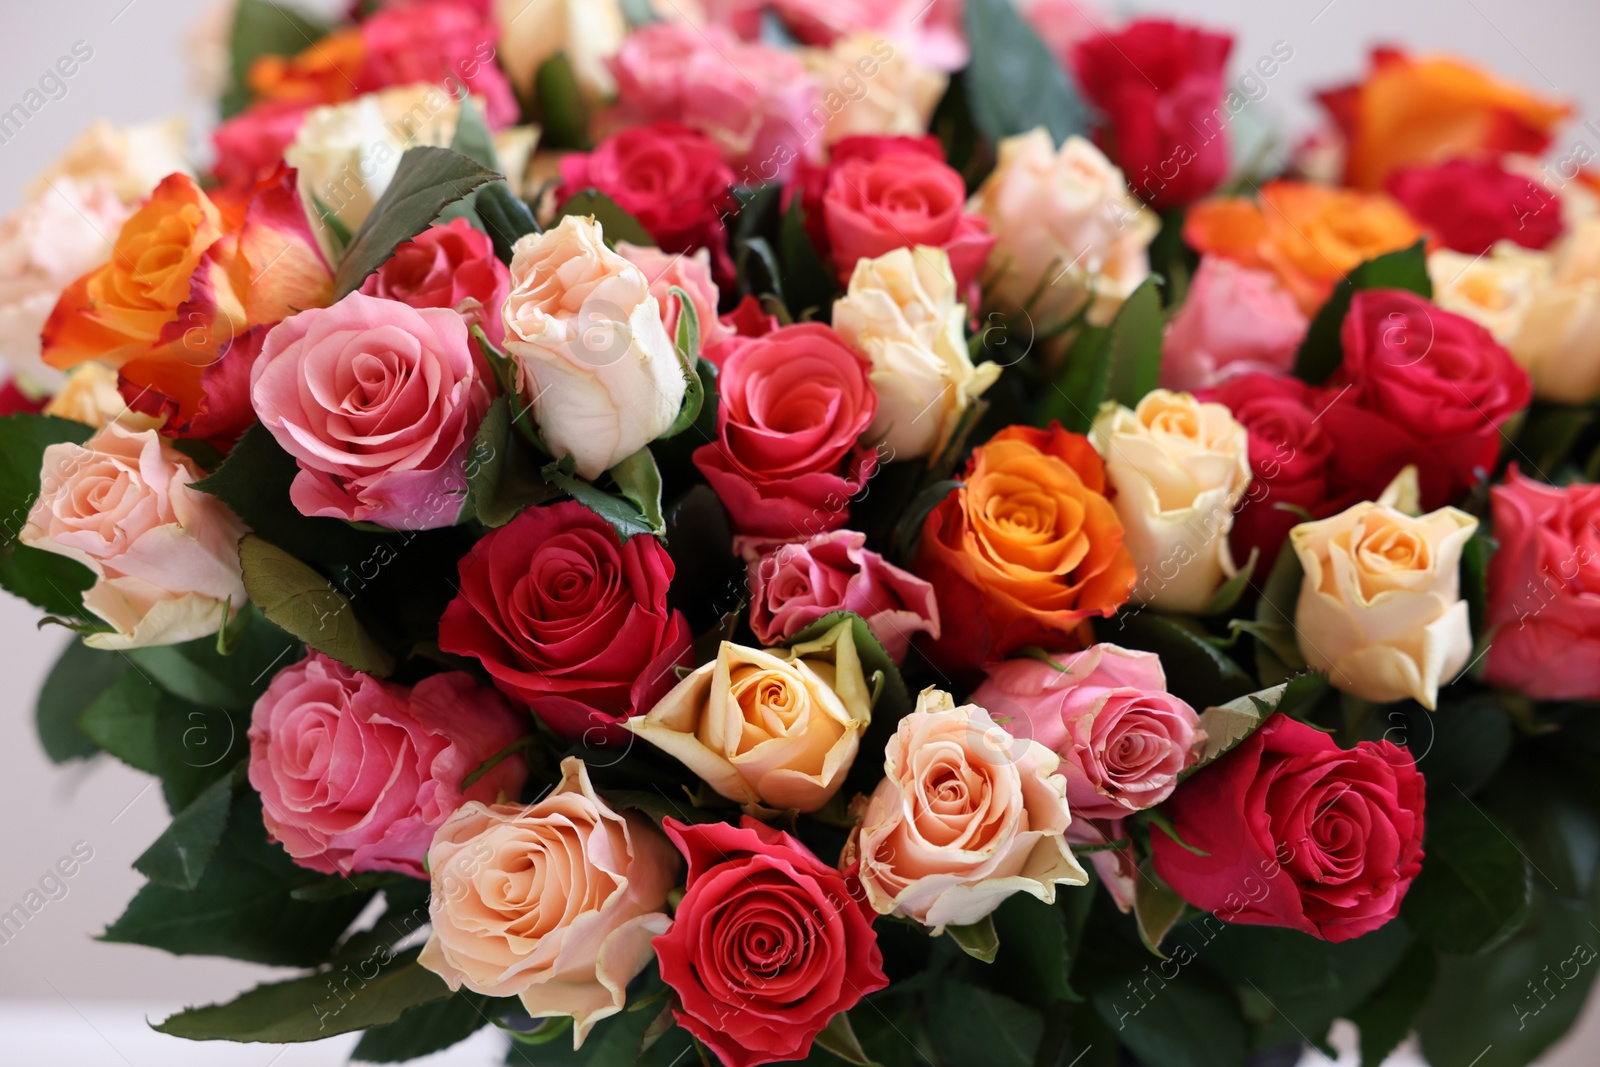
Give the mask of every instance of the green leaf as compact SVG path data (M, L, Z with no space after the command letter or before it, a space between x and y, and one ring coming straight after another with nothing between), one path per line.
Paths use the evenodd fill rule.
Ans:
M98 746L79 728L78 720L82 713L131 669L129 660L118 653L93 649L74 639L63 652L44 682L36 706L36 722L39 738L49 758L56 763L89 756L98 751Z
M1471 631L1480 642L1486 639L1485 622L1488 598L1487 585L1487 573L1489 562L1498 546L1498 542L1481 526L1463 547L1460 576L1462 595L1469 605Z
M1162 339L1165 319L1155 281L1148 278L1127 300L1105 330L1082 325L1066 359L1065 369L1041 408L1040 425L1057 420L1073 432L1088 433L1103 402L1110 400L1132 407L1156 385L1159 376Z
M450 149L494 171L504 173L494 144L493 137L472 97L468 95L459 99L459 111Z
M1227 614L1232 611L1250 585L1255 570L1260 558L1260 551L1258 547L1253 547L1244 566L1218 589L1199 614L1207 617Z
M1350 1019L1359 1028L1361 1066L1379 1067L1408 1035L1432 988L1437 968L1434 950L1419 942L1412 947L1369 999L1350 1013Z
M1206 742L1197 760L1181 774L1179 778L1187 778L1236 747L1254 733L1280 706L1300 707L1316 700L1327 690L1327 676L1316 672L1311 672L1284 683L1240 697L1223 705L1210 707L1201 713L1200 720L1206 735Z
M232 805L234 776L218 778L176 816L165 832L133 862L133 866L152 883L187 890L196 888L222 837Z
M542 148L567 149L586 150L589 146L587 108L570 61L564 53L557 53L541 64L535 75L535 94L537 111L542 129Z
M660 471L650 450L647 446L618 463L609 472L623 497L638 508L651 532L658 537L666 532L666 523L662 510L662 480Z
M853 1028L847 1012L841 1011L834 1015L827 1025L815 1038L815 1044L847 1063L861 1067L880 1067L863 1049Z
M469 452L466 467L470 504L478 520L491 528L504 526L529 507L545 502L553 495L553 490L539 474L539 467L519 436L512 432L510 401L503 394L491 402Z
M371 1063L397 1063L428 1055L450 1047L469 1037L490 1022L484 1009L489 999L464 989L452 996L415 1005L405 1010L394 1022L373 1026L368 1028L351 1054L352 1061Z
M1385 288L1406 290L1432 299L1432 284L1427 271L1425 242L1420 241L1409 248L1385 254L1360 264L1338 283L1331 296L1313 318L1297 356L1294 375L1314 385L1325 383L1343 363L1341 330L1356 291Z
M1154 652L1160 655L1172 691L1195 707L1221 706L1256 689L1256 682L1231 659L1208 640L1170 617L1146 609L1122 614L1097 624L1096 630L1101 639L1132 649Z
M352 239L335 275L334 296L336 300L356 289L392 256L396 248L428 228L446 205L462 199L477 188L500 177L498 173L465 156L445 148L425 146L409 149L403 154L393 179Z
M0 516L0 586L52 615L69 618L87 618L80 595L93 583L94 575L88 568L69 558L22 545L17 540L44 482L54 488L71 473L70 469L44 470L45 449L58 444L84 444L94 432L91 427L69 420L43 415L19 414L0 418Z
M315 649L362 672L385 678L394 668L394 658L365 632L348 599L311 567L257 536L249 534L239 545L244 584L254 602L269 620Z
M1528 915L1530 887L1525 859L1500 824L1468 800L1443 798L1427 806L1423 869L1406 895L1401 914L1417 934L1440 951L1458 954L1485 952L1511 935Z
M824 316L830 315L834 298L838 289L834 275L820 257L808 234L802 198L797 196L792 201L782 220L779 233L779 249L783 273L785 302L796 320L805 319L819 312Z
M1161 213L1161 228L1149 249L1149 254L1152 273L1161 279L1164 304L1169 310L1181 306L1187 294L1190 282L1198 265L1199 257L1183 240L1182 233L1187 213L1181 208Z
M641 223L608 196L594 189L586 189L576 193L559 208L552 226L566 216L592 217L600 224L605 241L613 248L618 241L644 247L654 247L655 241Z
M224 655L210 637L179 644L129 650L127 657L163 688L183 699L202 705L211 705L231 711L249 713L277 669L297 661L304 654L298 642L272 623L260 617L255 605L247 605L237 617L247 621L232 652Z
M1515 442L1515 454L1536 471L1555 472L1596 416L1595 408L1550 404L1537 401L1528 411Z
M1300 651L1294 618L1304 574L1303 567L1296 552L1287 542L1280 550L1257 603L1254 623L1248 626L1234 625L1249 632L1256 641L1256 671L1263 685L1276 684L1306 670L1307 664Z
M1245 1061L1245 1025L1235 996L1185 967L1168 980L1164 969L1143 1001L1125 986L1115 986L1097 991L1092 1000L1101 1017L1138 1061L1160 1067L1236 1067ZM1175 953L1174 958L1187 962L1195 958L1192 952L1185 957Z
M990 917L1000 943L994 976L1005 983L1001 990L1017 999L1043 1007L1055 1002L1078 999L1069 984L1071 961L1065 918L1066 910L1061 904L1049 905L1026 893L1016 893L1006 899ZM1093 887L1077 889L1062 887L1060 896L1093 897Z
M1182 916L1186 906L1186 902L1157 875L1150 859L1140 862L1139 876L1135 884L1134 914L1140 939L1149 951L1164 959L1168 958L1161 948L1162 942Z
M82 596L94 583L95 577L90 569L70 558L12 542L0 549L0 587L30 603L56 618L81 620L91 617L83 605Z
M906 564L915 559L919 547L921 534L929 514L953 492L963 487L963 482L951 479L944 479L926 487L913 499L897 523L894 540L899 559Z
M252 95L246 78L255 59L269 55L292 56L308 48L330 32L330 27L321 20L273 0L238 0L230 35L230 73L229 84L221 103L222 118L231 118L249 105Z
M135 669L123 675L83 711L78 726L100 747L129 766L159 776L169 811L182 811L214 781L225 776L247 753L244 722L216 708L194 704L172 695Z
M947 979L940 984L930 1000L925 1018L927 1033L934 1047L940 1054L940 1062L953 1067L982 1064L986 1067L1031 1067L1043 1029L1043 1021L1037 1012L1008 998L960 981Z
M542 232L532 211L525 202L516 195L504 180L489 183L476 192L474 206L477 214L494 245L497 258L508 264L512 261L514 245L523 235Z
M971 46L971 60L963 75L973 122L991 144L1044 125L1058 146L1070 136L1087 132L1089 115L1064 69L1009 0L967 0L966 27Z
M573 472L573 457L569 454L560 460L549 463L539 473L549 483L559 488L610 523L623 543L635 535L662 533L640 509L631 501L604 491L577 477Z
M993 963L999 948L999 939L991 916L986 916L976 923L960 926L952 925L946 927L946 933L967 955L986 963Z
M717 373L714 365L700 357L701 335L698 314L687 292L674 285L669 292L678 300L679 315L675 347L686 382L685 396L675 422L657 439L664 440L675 437L699 422L708 395Z

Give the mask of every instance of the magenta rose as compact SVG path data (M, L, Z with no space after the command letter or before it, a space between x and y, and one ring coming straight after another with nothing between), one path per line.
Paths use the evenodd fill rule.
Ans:
M1254 270L1215 256L1202 259L1183 304L1166 330L1161 368L1161 387L1185 392L1210 387L1229 377L1248 373L1287 374L1292 369L1298 349L1306 334L1309 323L1293 298L1269 272Z
M502 691L525 703L561 737L600 743L629 737L616 722L647 710L678 681L673 668L686 662L691 639L685 617L667 607L667 593L675 570L672 560L656 538L636 535L623 544L607 521L575 501L530 509L478 541L459 563L460 590L441 618L439 642L444 651L478 659Z
M464 672L431 675L413 687L384 682L313 651L306 659L280 671L255 705L248 734L250 745L249 781L261 796L266 829L301 866L327 873L390 871L425 878L423 860L436 829L467 800L494 803L504 796L516 798L527 773L520 756L504 758L463 793L461 784L480 764L524 735L527 724L496 691L480 687Z
M486 121L495 130L516 123L520 111L512 87L497 64L495 46L499 36L497 24L465 4L435 1L388 8L373 15L359 25L364 57L356 79L357 92L365 93L388 87L424 82L448 86L453 92L458 84L480 99Z
M1192 765L1205 738L1197 713L1185 702L1167 692L1164 671L1156 654L1122 649L1112 644L1097 644L1079 653L1058 657L1056 665L1032 659L1008 660L987 668L987 678L971 699L1007 725L1008 732L1043 744L1062 757L1069 807L1075 817L1114 820L1163 802L1177 786L1178 775Z
M302 468L291 486L291 500L303 514L369 522L400 529L431 529L455 524L461 507L466 455L490 397L475 373L466 325L459 314L447 309L417 308L353 291L331 307L300 312L271 329L251 373L251 402L262 423Z
M1513 465L1504 484L1491 489L1493 535L1500 543L1489 564L1487 623L1493 630L1486 661L1485 680L1494 686L1518 691L1538 700L1600 700L1600 485L1574 484L1561 488L1527 479Z
M396 301L414 308L442 308L455 310L466 319L468 326L480 325L493 345L502 344L505 329L501 311L510 290L509 269L495 256L492 239L460 218L446 223L434 225L398 247L391 258L364 282L360 290L365 295Z
M759 640L768 646L783 643L817 620L835 611L849 611L862 616L897 665L903 662L914 634L922 632L937 640L940 634L937 602L931 584L893 565L865 547L866 535L849 529L816 535L804 542L779 546L749 563L748 574L752 595L749 624Z

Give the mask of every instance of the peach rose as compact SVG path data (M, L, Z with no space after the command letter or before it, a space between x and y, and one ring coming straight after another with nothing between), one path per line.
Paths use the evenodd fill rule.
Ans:
M930 120L948 84L948 76L922 65L906 50L875 33L853 33L836 39L828 49L805 49L800 54L806 69L822 92L821 107L812 112L828 116L822 132L822 143L830 145L852 136L920 136L927 131Z
M753 810L761 808L810 812L821 808L838 791L858 751L861 736L871 719L872 693L857 654L849 620L820 637L785 650L764 651L723 641L716 660L691 672L646 715L623 721L623 726L683 762L718 793Z
M859 863L859 877L869 905L879 913L903 915L939 932L947 925L967 925L983 919L1013 893L1025 892L1053 904L1057 885L1085 885L1088 879L1064 838L1071 819L1058 757L1036 741L1013 738L979 706L956 707L948 693L928 688L920 695L916 711L902 719L885 752L885 776L867 802L840 859L841 870Z
M667 931L666 899L680 868L679 856L668 841L643 815L616 812L595 792L583 761L567 756L557 788L533 805L466 803L436 833L429 851L431 933L418 961L454 988L494 997L517 996L531 1017L573 1016L575 1049L580 1046L595 1022L623 1010L628 983L654 958L650 939Z
M236 549L247 529L219 499L190 487L202 475L192 461L166 443L155 430L135 431L112 422L83 445L57 444L45 449L40 494L19 537L23 544L74 559L93 570L98 580L83 596L84 607L111 626L112 631L85 636L86 645L115 650L183 642L215 633L247 602Z
M153 123L117 126L103 120L96 121L75 138L64 153L28 187L29 198L38 198L65 179L85 184L97 184L109 187L124 204L134 207L170 175L192 173L185 153L186 121L178 118Z
M83 364L66 376L63 386L45 407L44 414L65 418L99 429L112 422L116 422L131 430L159 429L164 423L164 417L144 414L130 408L119 389L117 373L103 364L93 362Z

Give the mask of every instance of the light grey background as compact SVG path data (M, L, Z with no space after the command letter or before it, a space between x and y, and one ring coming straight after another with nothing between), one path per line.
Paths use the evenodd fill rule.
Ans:
M264 1067L340 1063L352 1041L293 1048L193 1046L151 1035L142 1024L184 1004L224 999L271 974L264 969L225 961L174 957L139 947L95 944L90 937L119 913L142 881L129 864L162 830L168 819L159 792L146 777L106 760L64 771L48 766L34 737L30 713L37 686L66 639L60 629L37 630L35 610L0 593L0 878L0 911L19 901L79 841L93 848L93 858L69 882L67 896L46 906L10 943L0 944L0 1026L7 1064L246 1065ZM1281 40L1293 46L1294 56L1270 82L1261 110L1298 129L1311 120L1310 91L1357 76L1372 42L1397 42L1416 50L1453 50L1509 77L1600 111L1600 3L1584 0L1166 0L1129 6L1202 21L1235 34L1234 65L1241 69ZM54 61L82 40L94 49L60 100L52 101L0 150L0 212L16 205L27 182L86 125L100 116L123 124L186 113L200 130L209 108L191 92L185 42L211 0L6 0L0 42L0 112L19 100ZM1599 1063L1600 1015L1591 1004L1585 1032L1546 1063L1570 1067ZM488 1064L500 1058L491 1034L448 1057L451 1064ZM1578 141L1600 146L1600 137L1576 124L1557 143L1557 154Z

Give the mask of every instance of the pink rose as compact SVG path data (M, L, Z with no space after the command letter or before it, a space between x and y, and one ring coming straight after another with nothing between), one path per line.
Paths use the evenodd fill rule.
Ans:
M966 67L970 56L963 20L963 0L773 0L772 5L801 40L810 45L828 46L840 37L863 32L889 38L898 48L904 48L919 65L947 73Z
M211 171L226 186L249 189L255 182L271 174L282 160L286 149L293 143L311 107L304 102L263 99L217 126L211 135L216 157Z
M527 772L519 755L503 759L463 793L460 784L483 762L519 738L527 724L496 691L476 685L468 674L456 672L431 676L411 687L380 681L314 651L306 659L279 672L255 705L248 734L250 745L249 781L261 796L266 829L301 866L331 874L386 870L424 878L423 859L436 830L466 801L493 802L502 795L517 796Z
M499 347L506 333L501 312L511 287L508 268L495 257L492 240L463 219L455 219L446 224L435 224L395 250L395 254L364 282L359 291L366 295L397 301L414 308L448 308L462 314L469 326L480 325L491 342Z
M971 699L1008 725L1012 733L1041 743L1062 757L1069 805L1075 816L1091 819L1113 819L1160 804L1172 793L1180 773L1192 764L1205 737L1195 710L1167 691L1160 659L1153 653L1126 650L1111 644L1098 644L1080 653L1059 657L1058 666L1031 659L1005 661L988 668L988 677Z
M648 281L650 295L656 297L667 334L675 343L681 309L679 299L669 291L676 286L688 293L698 319L702 354L736 335L736 330L718 318L719 291L712 276L709 251L702 249L691 255L684 254L672 255L653 247L633 245L619 240L616 244L616 252L640 269Z
M510 84L496 62L497 26L470 8L453 2L416 3L382 11L360 23L360 33L364 55L356 80L360 93L391 87L426 82L452 89L461 84L482 102L487 124L497 129L516 123L520 111Z
M913 633L924 632L937 639L940 633L937 602L931 585L865 549L866 535L852 530L836 530L800 543L783 545L749 563L748 575L752 591L750 624L758 639L767 646L782 643L822 617L839 610L860 614L897 665L905 659Z
M377 523L401 529L430 529L454 524L460 509L466 453L490 398L474 371L466 324L456 311L414 307L353 292L331 307L304 311L283 321L268 334L251 376L252 405L266 427L302 467L291 487L291 500L303 514Z
M1306 335L1308 321L1291 295L1267 272L1250 269L1215 256L1204 258L1193 279L1186 300L1169 325L1164 342L1160 384L1167 389L1186 391L1208 388L1231 376L1252 373L1287 374L1292 368L1298 348Z

